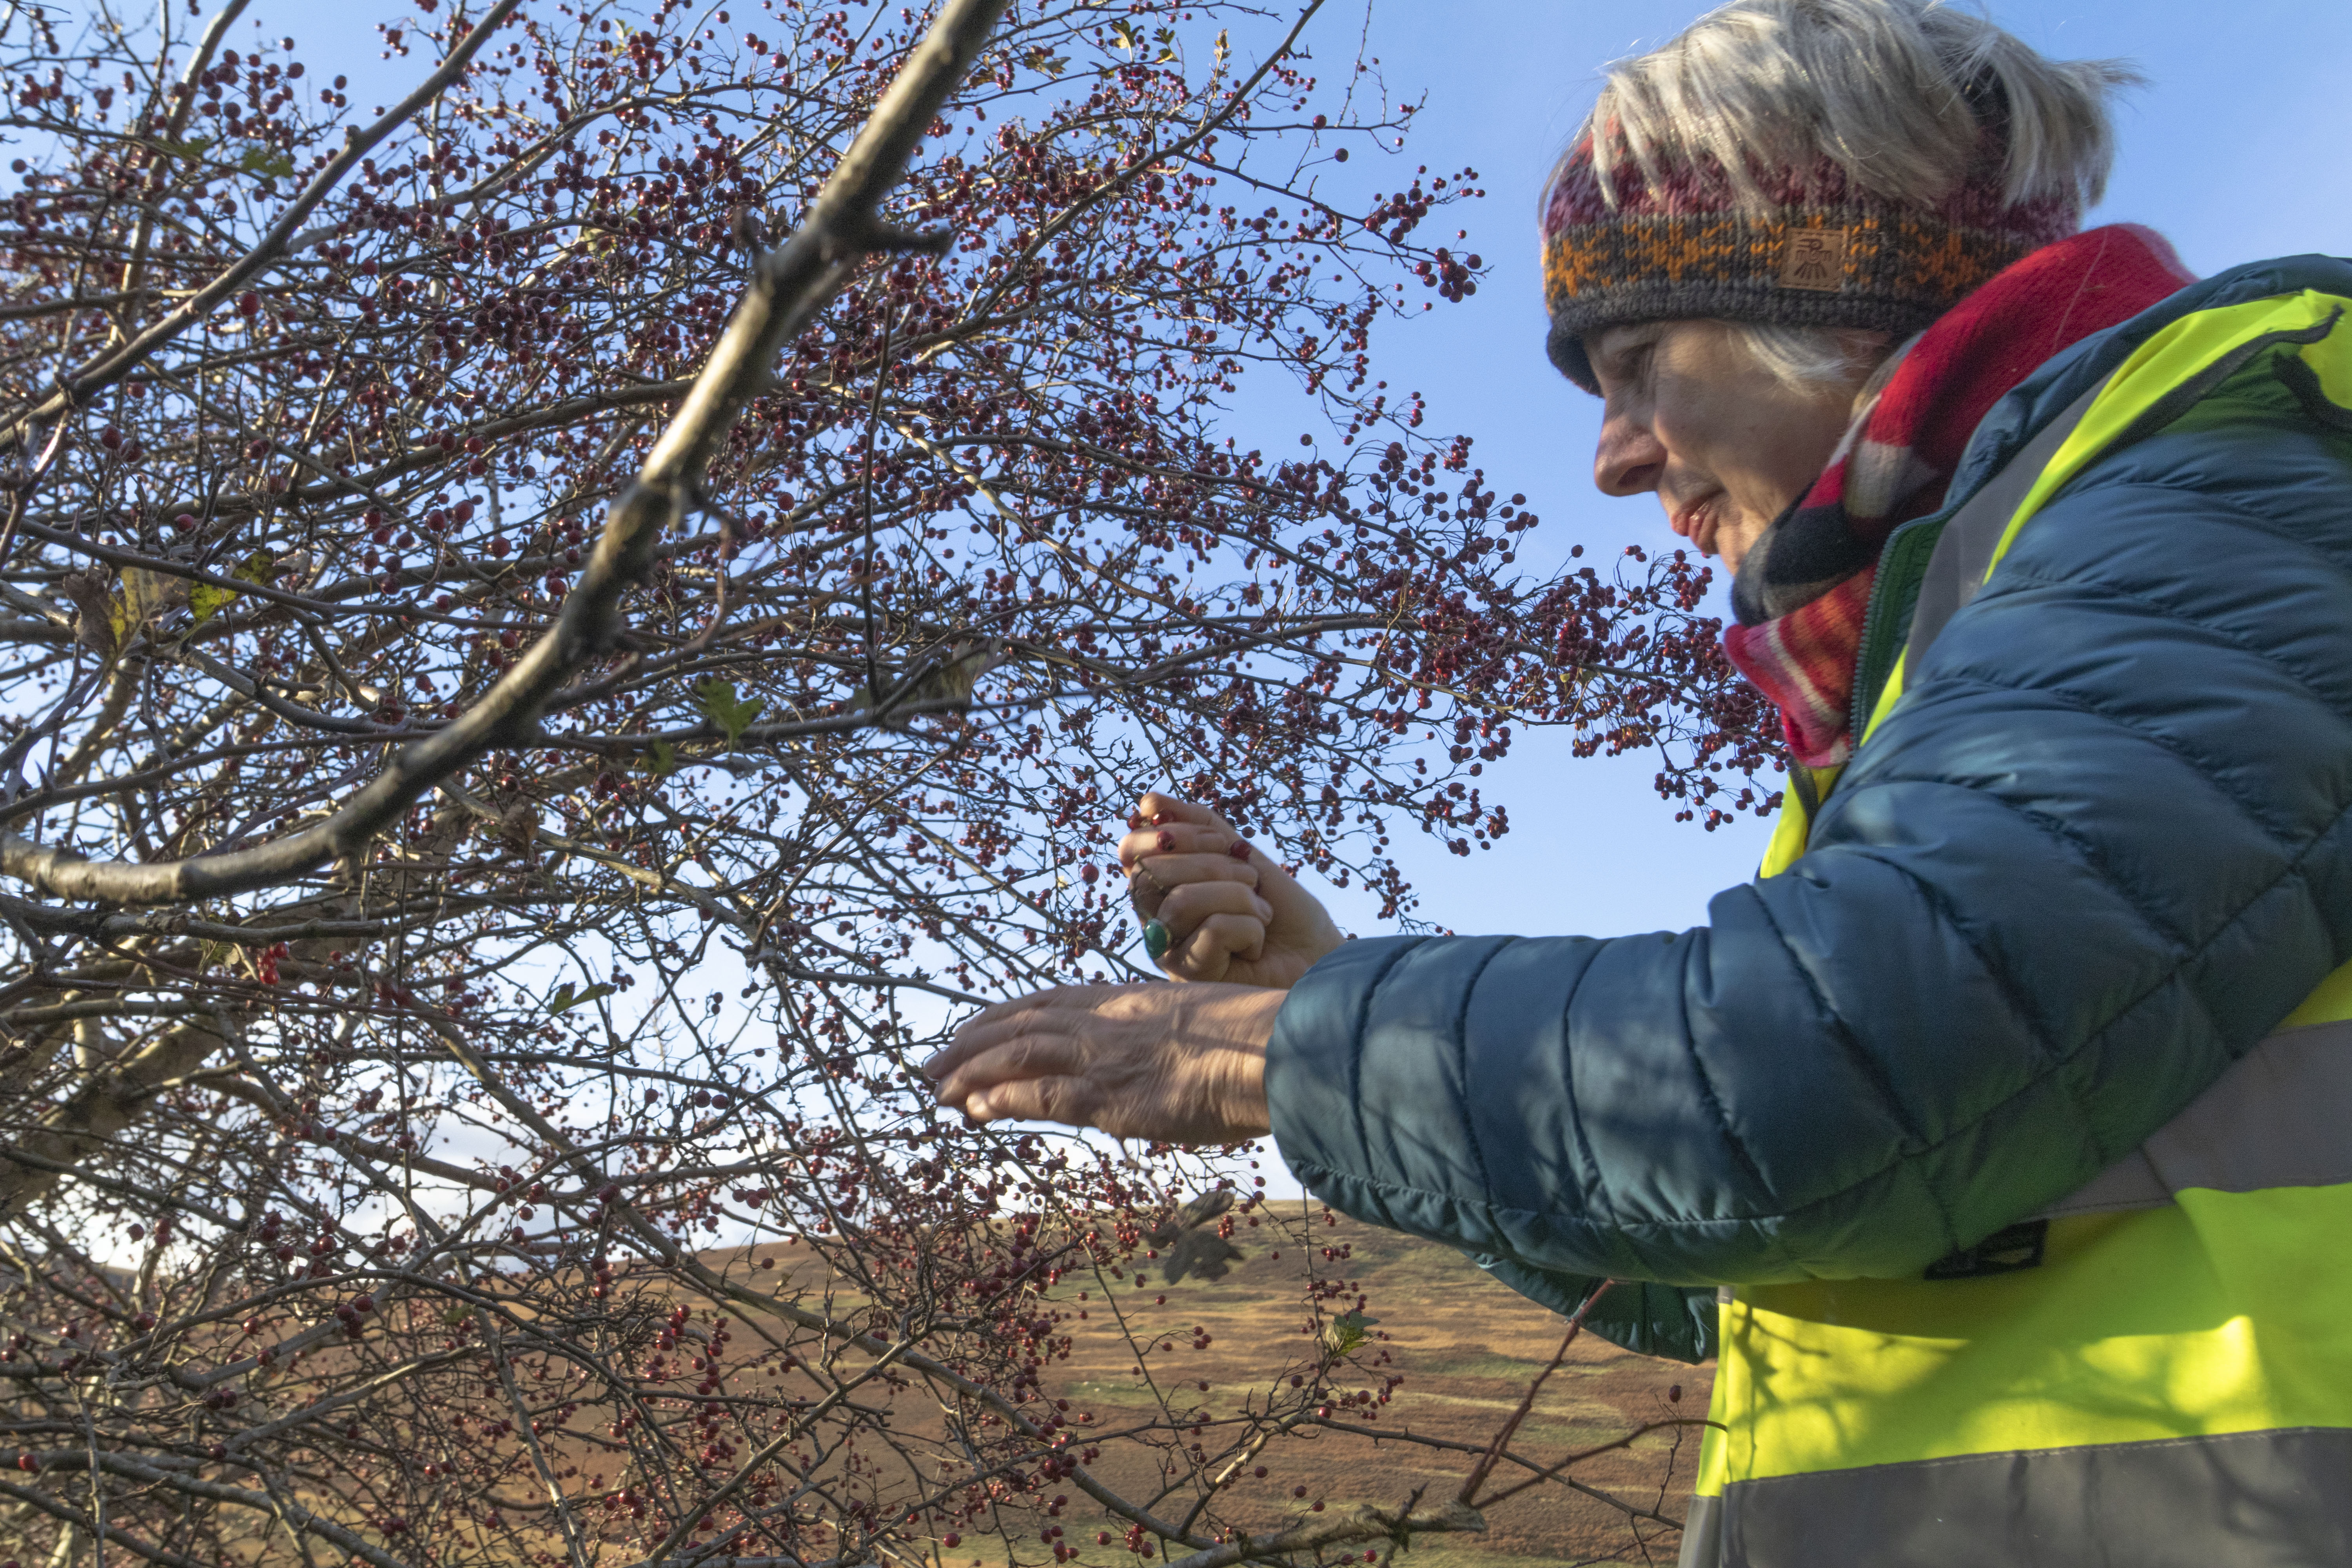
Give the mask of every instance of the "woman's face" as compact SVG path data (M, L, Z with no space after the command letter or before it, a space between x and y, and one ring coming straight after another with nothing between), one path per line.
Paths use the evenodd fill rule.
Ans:
M1605 403L1604 422L1596 449L1595 484L1612 497L1656 491L1675 533L1688 539L1702 554L1719 555L1733 574L1768 525L1802 494L1822 472L1850 421L1854 384L1793 387L1754 360L1726 323L1709 320L1680 320L1606 328L1587 341L1586 348Z

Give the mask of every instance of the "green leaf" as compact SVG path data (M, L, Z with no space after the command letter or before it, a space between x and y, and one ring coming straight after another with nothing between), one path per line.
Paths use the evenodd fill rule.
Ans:
M581 1005L615 993L617 987L609 984L597 984L575 994L572 983L567 981L559 986L549 999L549 1016L556 1016Z
M200 161L207 149L214 144L214 139L198 137L183 142L174 142L161 138L153 139L152 145L170 156L192 163Z
M236 590L199 582L192 586L188 604L196 625L201 626L240 595ZM229 574L232 578L256 584L266 582L276 563L276 557L267 549L256 549Z
M193 585L190 595L190 607L196 625L201 626L238 596L238 591L201 583Z
M713 679L696 689L703 710L709 720L721 730L730 749L735 745L764 708L763 700L738 699L733 683Z
M1328 1353L1334 1358L1345 1355L1364 1344L1369 1338L1368 1330L1381 1321L1360 1311L1351 1310L1333 1320L1324 1336Z
M667 777L677 770L678 763L677 750L670 742L656 741L652 743L646 763L646 770L657 778Z
M247 149L239 161L239 167L246 172L280 178L290 178L296 170L291 157L260 147Z

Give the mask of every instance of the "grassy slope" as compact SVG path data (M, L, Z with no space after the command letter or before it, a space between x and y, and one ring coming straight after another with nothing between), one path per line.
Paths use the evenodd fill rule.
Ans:
M1094 1290L1069 1361L1055 1367L1054 1390L1115 1427L1119 1413L1145 1414L1160 1387L1213 1412L1229 1412L1254 1394L1263 1403L1268 1368L1288 1360L1285 1372L1307 1364L1315 1342L1300 1332L1307 1266L1355 1281L1386 1340L1370 1342L1354 1358L1366 1373L1337 1379L1339 1388L1378 1388L1384 1374L1405 1378L1379 1414L1378 1426L1484 1446L1508 1417L1559 1344L1564 1321L1502 1287L1452 1249L1343 1220L1317 1227L1311 1259L1289 1248L1276 1260L1262 1232L1236 1232L1249 1257L1220 1282L1118 1287L1113 1299L1131 1327L1172 1348L1145 1356L1146 1376ZM1710 1371L1642 1358L1581 1337L1543 1390L1511 1447L1548 1465L1652 1420L1704 1414ZM1278 1444L1268 1453L1269 1477L1242 1479L1225 1499L1232 1511L1272 1528L1318 1499L1391 1504L1423 1485L1435 1497L1454 1491L1474 1458L1401 1443L1329 1432ZM1541 1486L1491 1508L1486 1535L1424 1539L1409 1560L1422 1568L1480 1568L1507 1561L1674 1560L1676 1538L1653 1525L1647 1559L1619 1511L1556 1485ZM1680 1518L1697 1446L1694 1428L1678 1447L1670 1431L1579 1465L1577 1479ZM1119 1547L1095 1548L1094 1523L1073 1511L1066 1520L1087 1563L1133 1562ZM1097 1469L1122 1489L1149 1483L1149 1464L1121 1464L1108 1451ZM1490 1496L1515 1477L1506 1465L1486 1489ZM1211 1347L1193 1350L1190 1330L1206 1329ZM961 1554L949 1554L949 1568L965 1568Z

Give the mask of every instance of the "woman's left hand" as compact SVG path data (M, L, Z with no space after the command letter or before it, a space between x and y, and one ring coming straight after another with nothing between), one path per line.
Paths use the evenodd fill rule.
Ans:
M1266 1135L1270 1127L1264 1084L1265 1054L1285 993L1237 984L1160 984L1059 987L991 1007L958 1028L952 1044L925 1065L941 1102L961 1109L974 1124L1004 1119L1053 1121L1153 1142L1213 1146Z

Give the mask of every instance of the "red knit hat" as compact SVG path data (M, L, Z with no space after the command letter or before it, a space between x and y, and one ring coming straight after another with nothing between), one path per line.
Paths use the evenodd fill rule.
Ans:
M2007 265L2080 227L2081 202L2070 195L2010 204L2003 198L1999 157L1988 157L1945 197L1930 205L1900 202L1858 187L1826 156L1811 167L1751 170L1765 201L1742 200L1718 166L1686 163L1666 165L1654 180L1627 160L1611 171L1614 204L1605 199L1589 131L1563 161L1548 194L1542 226L1549 357L1561 371L1587 391L1599 391L1582 342L1589 334L1611 325L1658 320L1707 318L1761 324L1881 330L1901 340L1922 329Z

